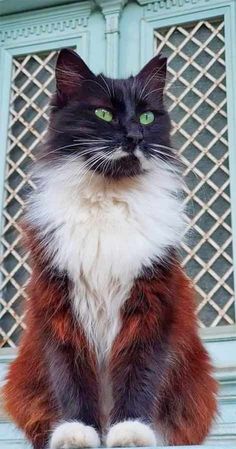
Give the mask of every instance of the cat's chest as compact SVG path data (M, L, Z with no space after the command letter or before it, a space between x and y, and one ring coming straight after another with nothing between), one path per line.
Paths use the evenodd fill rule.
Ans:
M74 281L82 277L94 292L98 294L112 284L121 286L128 283L137 276L143 265L149 265L155 249L151 241L152 228L154 221L145 218L135 210L127 203L113 198L96 201L81 201L79 207L70 207L62 224L55 232L54 240L56 264L62 269L67 271Z
M98 357L102 357L110 351L113 342L121 326L120 317L121 307L129 296L134 280L142 269L143 265L150 264L153 250L149 237L150 232L129 204L115 199L90 202L82 202L77 210L71 210L64 223L56 232L54 243L56 247L55 254L56 264L68 272L74 286L71 296L73 307L78 319L82 322L89 340L97 349Z

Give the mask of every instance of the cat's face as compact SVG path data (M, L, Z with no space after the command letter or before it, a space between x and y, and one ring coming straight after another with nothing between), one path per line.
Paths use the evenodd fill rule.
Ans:
M170 131L170 120L163 104L163 91L165 83L166 67L166 59L156 56L141 70L137 76L122 80L114 80L101 75L95 76L78 55L70 50L62 50L59 55L56 70L57 91L53 99L49 130L48 145L50 157L54 159L67 158L78 158L86 169L95 171L106 177L117 178L136 176L150 169L159 160L172 162L173 156L170 147L169 135Z

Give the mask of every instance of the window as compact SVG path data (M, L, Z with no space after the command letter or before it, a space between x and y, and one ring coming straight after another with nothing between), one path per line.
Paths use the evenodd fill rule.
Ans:
M228 135L226 85L224 19L220 17L215 19L193 22L186 24L161 28L154 32L155 53L163 52L168 58L167 104L171 115L173 127L172 133L174 146L178 149L184 164L184 175L187 211L190 218L189 225L192 230L188 239L182 244L183 264L194 283L197 294L197 310L201 327L213 327L235 323L232 243L231 210Z
M3 259L1 266L1 285L0 310L2 346L8 346L15 347L24 324L22 301L26 296L24 287L30 272L27 255L22 246L20 227L20 220L27 191L33 187L32 182L29 178L29 168L34 159L34 155L37 147L43 139L47 124L48 101L54 89L54 66L56 55L54 50L49 52L30 54L13 58L12 63L11 94L10 99L7 155L5 171L3 217L3 231L1 240Z

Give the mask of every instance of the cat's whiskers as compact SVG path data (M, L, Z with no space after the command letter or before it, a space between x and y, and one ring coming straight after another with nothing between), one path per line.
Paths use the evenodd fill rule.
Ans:
M49 125L47 125L47 130L51 130L56 132L59 133L64 134L64 131L62 131L56 128L54 128Z
M112 94L108 84L104 78L102 74L98 75L101 77L105 85L106 85L108 96L110 96L110 98L112 98Z
M170 150L176 154L178 154L178 150L175 149L175 148L168 146L165 145L152 143L151 145L154 146L156 146L161 148L168 149Z
M179 169L178 166L171 161L168 162L166 158L163 156L166 156L160 153L156 156L157 155L152 155L151 157L155 162L159 162L159 161L168 168L168 170L176 174L179 178L180 179L182 179L180 167Z
M95 145L96 143L96 145L100 144L98 145L104 144L106 143L107 145L108 141L101 141L81 142L80 143L79 141L75 143L79 146L87 145L85 146L90 145Z
M91 147L81 151L79 151L78 155L80 156L85 154L89 154L91 152L96 152L101 151L108 148L108 146L106 145L99 147Z
M54 152L55 150L55 152L58 151L63 150L61 149L66 149L71 147L75 147L79 145L76 143L74 144L69 144L59 147L55 148Z
M74 141L83 142L91 142L106 141L108 142L112 140L113 139L107 139L97 137L99 138L91 138L89 139L83 138L84 139L80 138L76 137L77 136L72 136L74 139Z
M90 161L95 159L98 158L98 159L104 156L103 153L100 152L100 148L94 148L93 151L94 154L91 157L84 161L81 160L81 157L85 155L83 154L90 154L91 152L89 149L86 153L80 152L69 159L68 164L75 162L80 161L80 162L85 164L85 166L88 166ZM105 148L107 147L102 147Z
M60 147L46 153L46 157L47 156L51 154L58 154L58 150L59 151L62 149L70 149L73 145L73 147L77 147L79 145L75 144L69 144L63 147ZM97 147L96 148L92 147L89 150L87 147L85 151L91 152L96 151ZM37 157L37 161L39 161L43 159L45 159L45 155L44 155L38 158ZM68 154L65 154L63 155L64 157L71 156L71 153L68 152ZM81 154L82 153L80 149L79 152L80 150L79 154Z
M99 82L95 80L90 79L88 80L83 80L83 83L88 82L92 82L99 86L105 93L107 97L107 90L103 87L105 86L102 86Z
M96 168L98 170L104 163L104 166L102 170L102 173L101 173L104 177L105 171L104 169L106 165L107 168L107 163L108 165L110 161L104 156L101 162L100 163ZM91 182L93 177L96 172L95 169L91 176L89 182L89 186ZM92 168L92 165L89 167ZM110 154L112 152L111 150Z
M111 161L118 160L119 160L124 157L127 157L128 155L128 153L123 150L122 146L117 146L119 147L115 147L109 155L110 156L112 156L107 158Z
M72 146L70 145L65 145L67 146L57 148L53 150L48 152L44 155L40 157L37 158L37 161L39 161L43 159L45 159L45 157L51 154L58 154L58 152L60 149L64 149L69 148ZM78 145L73 145L76 146Z
M162 165L164 166L164 170L167 170L173 174L180 183L181 186L183 191L183 188L187 189L187 186L182 176L181 175L181 170L178 170L178 166L177 168L176 165L172 164L170 164L164 159L159 156L159 157L152 156L153 161L156 163L157 167L163 169Z
M163 145L155 144L151 144L154 145L155 145L156 148L151 147L152 151L159 155L157 156L167 156L168 160L169 159L171 158L174 162L175 160L175 168L178 169L179 169L180 174L185 166L184 162L178 157L178 155L177 150L176 150L171 147ZM174 150L174 154L170 154L166 154L161 151L160 152L157 148L165 149L170 150L173 152Z
M96 164L100 162L100 164L95 168L98 168L104 163L105 159L104 155L100 154L97 154L84 163L86 164L82 167L84 168L88 168L82 173L82 177L79 180L80 184L81 184L86 175L87 175ZM90 178L89 183L90 184L92 178L96 171L94 170ZM92 164L91 162L92 159Z
M113 165L111 161L107 158L107 159L104 165L103 170L103 174L106 175L106 171L109 165L110 165L110 166L112 170L112 174L113 172Z
M156 92L163 92L163 88L157 88L151 91L146 94L141 98L144 100L150 95Z
M169 154L164 153L163 151L159 151L155 148L151 148L152 152L153 152L164 157L170 158L174 160L174 162L175 160L177 164L180 164L180 162L178 158L176 158L176 156Z

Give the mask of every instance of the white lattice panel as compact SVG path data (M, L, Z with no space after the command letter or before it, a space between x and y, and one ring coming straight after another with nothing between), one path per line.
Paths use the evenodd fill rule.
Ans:
M34 151L43 138L47 122L47 115L48 101L54 86L54 68L55 52L30 55L13 59L11 96L8 138L8 145L5 175L4 226L1 242L3 257L3 261L1 265L1 275L0 318L1 322L0 331L1 345L15 347L18 337L24 325L24 318L22 310L22 300L25 296L24 287L30 272L30 268L27 261L27 256L21 248L21 236L19 222L23 208L25 193L33 187L28 174L30 165L34 159Z
M185 166L184 175L186 186L186 202L190 217L189 225L193 229L183 246L183 263L194 283L197 293L198 312L201 326L205 327L231 324L235 323L232 246L231 214L230 205L229 168L229 157L227 131L225 52L224 23L222 18L166 28L155 31L154 37L155 53L163 52L168 58L169 85L167 87L167 101L173 124L173 145L178 149Z

